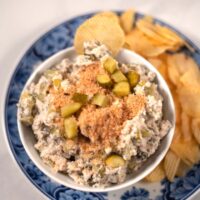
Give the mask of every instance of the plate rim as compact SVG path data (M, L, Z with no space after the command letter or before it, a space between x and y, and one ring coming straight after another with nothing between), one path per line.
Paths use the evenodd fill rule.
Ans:
M3 131L3 137L5 141L9 154L20 172L36 187L33 187L38 189L42 194L45 198L49 198L52 199L52 196L51 196L47 193L39 186L34 182L24 169L19 161L16 156L11 142L9 136L8 125L6 116L8 99L10 92L9 90L14 77L17 72L18 69L21 62L25 57L25 56L29 51L35 44L37 42L43 38L50 32L54 29L68 22L77 18L89 16L91 16L101 11L96 11L88 12L82 12L82 13L75 16L70 17L66 19L56 23L45 30L40 32L32 41L28 42L27 46L21 50L18 56L17 57L16 61L14 61L13 68L9 73L7 77L8 77L3 90L2 94L3 100L1 104L2 113L1 114L1 123ZM168 27L175 31L178 35L189 43L195 50L197 52L200 54L200 47L199 47L194 43L192 39L188 38L189 37L177 29L172 26L171 23L165 22L166 21L159 18L152 16L155 21ZM200 184L199 184L190 192L183 198L184 200L193 198L198 193L200 188ZM143 16L148 15L141 12L137 11L139 12L136 12L139 16ZM119 14L125 10L110 10L117 13Z

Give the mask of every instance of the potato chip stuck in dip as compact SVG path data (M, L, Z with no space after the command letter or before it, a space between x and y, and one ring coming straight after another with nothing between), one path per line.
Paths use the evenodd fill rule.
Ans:
M38 81L33 83L22 93L18 104L20 121L31 127L35 136L37 141L35 147L38 151L43 162L50 166L54 171L63 173L70 176L74 181L82 185L88 185L94 187L105 187L124 182L128 175L139 169L141 165L153 155L157 150L162 139L169 131L171 127L171 123L167 120L163 120L163 98L159 92L155 74L142 65L135 63L130 64L120 63L114 59L106 46L97 42L84 42L84 54L77 57L75 61L71 61L66 58L55 66L43 72Z

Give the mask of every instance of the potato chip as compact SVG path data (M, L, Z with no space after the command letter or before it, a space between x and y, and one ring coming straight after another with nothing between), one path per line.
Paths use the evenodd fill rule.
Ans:
M174 56L170 55L168 55L167 59L167 63L168 69L167 67L168 75L170 80L175 86L179 85L179 81L180 75L179 71L177 67L176 60L175 62Z
M98 17L101 16L99 17L103 16L113 20L113 22L115 22L119 24L120 22L119 23L119 18L117 14L115 12L109 11L106 11L98 13L92 17L96 17L96 16Z
M189 116L198 118L199 116L200 118L200 88L196 88L180 87L177 91L178 93L180 102L183 109Z
M160 35L162 35L164 37L169 39L170 40L175 42L176 43L175 48L176 51L182 46L184 45L192 52L196 51L195 50L192 46L180 37L176 32L169 28L162 26L158 24L156 24L156 28ZM172 48L171 50L173 50Z
M194 138L193 138L190 140L185 140L181 137L176 137L176 139L173 139L173 141L170 147L170 149L176 153L181 159L185 163L190 166L191 166L199 161L200 157L200 152L198 143L196 142Z
M167 67L165 63L163 62L164 61L158 58L149 58L148 61L154 66L155 66L160 73L166 81L168 80Z
M174 178L176 174L177 170L179 166L180 161L180 157L175 153L173 151L169 150L166 155L164 159L164 167L166 175L168 179L168 180L173 181Z
M138 20L136 24L136 25L140 31L144 33L147 36L151 38L151 40L155 41L159 44L161 45L165 44L171 46L175 45L173 44L175 43L158 34L156 28L155 24L153 24L153 21L146 18L141 18L143 19Z
M130 9L131 10L128 10L123 13L122 14L120 17L120 24L122 28L126 34L130 32L131 32L135 19L135 11Z
M189 116L184 112L182 112L181 115L181 124L182 136L185 141L191 140L192 138L190 123L191 121Z
M158 46L155 44L140 31L136 28L135 29L130 32L130 33L126 35L126 43L128 43L130 47L130 49L140 54L145 57L154 57L159 55L165 52L168 47L166 46Z
M158 69L163 63L162 60L156 57L154 58L148 58L148 60L152 65Z
M176 91L172 91L172 94L174 102L175 107L176 121L176 125L179 125L181 122L181 113L182 111L178 96Z
M182 135L181 129L180 125L176 125L174 135L171 146L175 144L180 141L180 139Z
M116 55L120 49L124 44L125 36L124 38L124 33L119 24L115 23L113 23L113 19L109 19L107 16L103 16L99 15L101 16L96 16L91 18L87 20L82 24L79 27L76 32L74 40L74 44L76 51L80 54L84 53L83 52L83 43L87 41L98 41L101 43L106 45L113 54L114 55Z
M164 38L174 43L175 44L181 44L179 45L183 44L182 45L184 44L184 40L181 37L177 35L177 33L173 31L174 30L168 28L164 26L162 26L158 24L154 25L156 26L156 29L159 34Z
M180 78L180 83L183 85L180 85L188 88L196 89L194 88L200 88L200 71L196 65L196 67L193 65L189 65L188 68L188 70L184 73L183 74Z
M185 175L188 171L190 168L191 167L186 164L181 160L179 164L179 166L176 172L176 175L180 177L186 176Z
M164 177L165 179L165 172L163 166L163 162L161 162L149 175L145 177L145 180L151 182L158 182L162 180Z
M200 144L200 118L196 118L192 119L192 121L191 126L193 135L197 142Z

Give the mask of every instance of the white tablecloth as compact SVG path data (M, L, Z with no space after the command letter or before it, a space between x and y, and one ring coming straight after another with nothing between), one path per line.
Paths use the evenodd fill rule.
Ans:
M98 10L121 9L126 9L132 7L141 12L155 16L173 25L192 39L196 44L200 46L200 25L199 21L200 17L200 0L0 0L0 98L4 98L3 95L9 74L11 73L15 67L16 62L33 41L46 31L63 21L78 14ZM9 200L35 200L46 199L29 181L20 171L19 169L13 161L10 155L4 139L1 123L0 126L0 199ZM196 195L196 199L200 198L200 195ZM0 112L2 115L2 104Z

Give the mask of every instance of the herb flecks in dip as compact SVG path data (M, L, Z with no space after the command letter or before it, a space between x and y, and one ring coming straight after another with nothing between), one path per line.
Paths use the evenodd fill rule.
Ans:
M158 90L158 86L155 80L155 74L148 70L145 66L134 63L130 64L119 63L113 58L105 46L95 42L85 43L85 49L84 54L77 57L75 61L65 59L55 66L43 73L38 81L30 85L27 90L22 93L18 106L19 110L18 116L23 123L31 127L36 137L37 141L35 147L39 152L41 159L54 170L67 174L79 184L88 185L95 187L104 187L125 181L127 175L138 169L157 149L161 140L168 132L171 126L170 122L163 120L163 99Z

